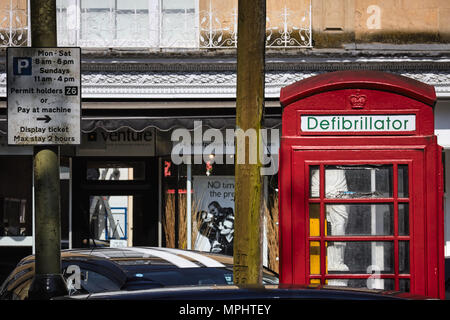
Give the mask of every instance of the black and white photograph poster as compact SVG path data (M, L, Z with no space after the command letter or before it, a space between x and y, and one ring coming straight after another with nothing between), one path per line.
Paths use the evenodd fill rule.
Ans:
M193 208L197 233L194 246L195 250L218 253L229 255L233 255L234 221L234 187L235 181L234 176L193 176L194 197Z

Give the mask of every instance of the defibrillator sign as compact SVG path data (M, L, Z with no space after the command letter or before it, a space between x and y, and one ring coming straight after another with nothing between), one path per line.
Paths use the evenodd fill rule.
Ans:
M301 128L303 132L406 132L415 131L416 127L415 123L416 121L415 115L305 115L301 117Z

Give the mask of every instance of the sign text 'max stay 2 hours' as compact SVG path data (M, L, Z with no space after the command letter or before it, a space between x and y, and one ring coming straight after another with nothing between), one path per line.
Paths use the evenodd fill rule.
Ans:
M80 144L81 77L80 70L80 48L46 48L12 47L7 49L8 83L7 93L8 107L8 144L21 145L39 145Z

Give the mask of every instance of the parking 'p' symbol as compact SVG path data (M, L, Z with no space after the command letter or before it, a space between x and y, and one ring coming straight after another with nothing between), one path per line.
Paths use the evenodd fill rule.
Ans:
M31 75L32 73L32 61L31 57L14 57L13 60L13 74L16 75Z

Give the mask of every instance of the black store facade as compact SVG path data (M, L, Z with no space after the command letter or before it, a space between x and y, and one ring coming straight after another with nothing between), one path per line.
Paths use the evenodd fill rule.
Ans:
M208 214L208 208L198 208L200 202L214 203L214 199L199 199L200 194L211 195L207 187L220 183L222 196L231 190L234 177L233 150L223 153L223 164L206 161L190 165L173 163L171 156L173 144L171 137L175 129L187 129L193 136L200 122L202 133L211 128L224 132L235 127L236 61L235 52L153 53L82 49L82 143L78 146L60 146L61 207L61 231L63 247L70 248L92 246L94 238L97 245L169 246L214 251L214 244L199 235L201 214ZM370 52L347 50L338 53L311 49L307 52L295 51L285 53L268 51L266 57L266 77L264 127L273 130L281 129L280 89L294 82L320 73L346 69L365 69L395 72L435 86L439 102L435 108L436 130L440 145L450 149L450 112L450 62L441 52L431 56L426 52L408 52L384 51ZM23 256L34 252L33 229L34 221L32 147L7 146L7 139L5 58L0 56L0 244L1 267L6 270ZM277 173L265 177L264 191L272 226L265 217L264 264L277 263L276 237L272 237L277 228ZM192 220L192 236L186 236L186 222ZM220 206L232 208L233 202L228 198ZM450 239L447 227L445 240ZM450 210L446 207L446 216Z

